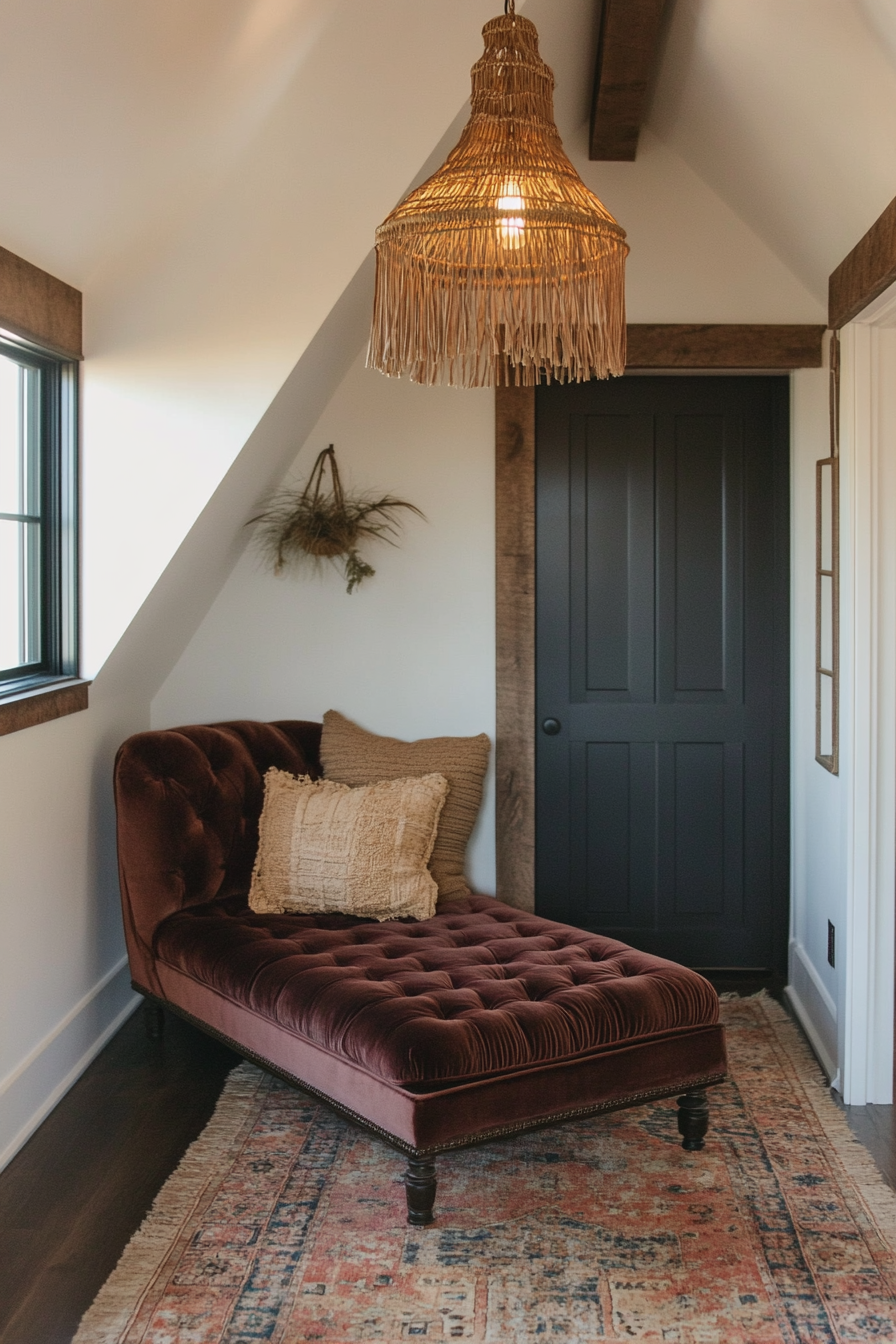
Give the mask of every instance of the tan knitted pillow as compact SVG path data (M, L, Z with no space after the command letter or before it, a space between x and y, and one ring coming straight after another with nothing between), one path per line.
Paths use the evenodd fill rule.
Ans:
M427 868L448 786L443 776L433 773L421 778L402 778L356 789L326 780L313 781L271 767L265 776L265 797L259 825L259 842L249 898L253 911L305 913L334 912L381 920L409 917L420 919L433 917L438 889Z
M325 777L331 780L355 786L435 771L448 779L449 791L441 816L429 868L437 883L440 897L462 897L470 894L464 875L466 848L479 810L490 747L489 737L484 733L474 737L441 737L408 742L367 732L334 710L324 713L320 755Z

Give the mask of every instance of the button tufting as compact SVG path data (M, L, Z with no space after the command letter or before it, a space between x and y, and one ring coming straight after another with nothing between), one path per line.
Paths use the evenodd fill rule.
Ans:
M440 915L426 925L348 924L329 916L257 916L239 906L236 897L178 912L159 925L156 944L165 962L269 1019L384 1076L411 1083L465 1078L592 1050L598 1045L623 1040L634 1019L641 1034L716 1021L714 995L699 977L610 940L511 911L506 907L489 908L485 898L473 898L470 912Z

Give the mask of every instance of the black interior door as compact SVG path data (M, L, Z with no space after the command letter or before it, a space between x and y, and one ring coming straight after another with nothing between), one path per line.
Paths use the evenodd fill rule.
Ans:
M712 973L725 968L771 978L785 970L789 875L788 719L789 685L789 521L788 380L783 377L650 377L537 389L537 767L536 900L539 911Z

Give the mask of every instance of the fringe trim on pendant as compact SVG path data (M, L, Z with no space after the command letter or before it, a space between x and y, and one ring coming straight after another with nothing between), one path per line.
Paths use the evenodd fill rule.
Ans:
M472 114L460 140L441 169L397 207L377 230L377 282L368 364L391 376L407 375L415 382L473 387L497 384L533 385L543 380L578 381L623 373L625 364L624 266L628 250L624 231L585 185L564 152L552 115L553 74L538 54L535 25L511 12L484 26L485 53L473 69Z

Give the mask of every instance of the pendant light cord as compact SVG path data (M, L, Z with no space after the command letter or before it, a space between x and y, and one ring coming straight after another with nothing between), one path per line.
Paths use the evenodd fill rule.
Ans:
M504 7L504 11L505 15L515 16L515 0L505 0Z

